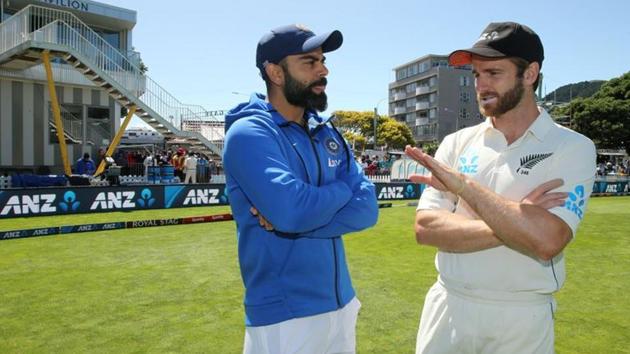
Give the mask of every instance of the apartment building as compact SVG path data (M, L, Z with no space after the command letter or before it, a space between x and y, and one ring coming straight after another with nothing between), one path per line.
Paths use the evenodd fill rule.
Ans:
M474 87L474 79L470 66L454 67L448 65L448 56L429 54L394 68L396 80L389 85L389 115L399 121L404 122L409 126L417 143L432 142L441 142L445 136L462 128L478 124L483 119L478 109Z

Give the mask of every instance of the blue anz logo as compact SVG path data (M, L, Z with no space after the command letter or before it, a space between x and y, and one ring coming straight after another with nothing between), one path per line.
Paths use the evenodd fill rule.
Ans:
M136 201L139 206L144 208L145 207L151 207L155 202L155 198L153 198L150 189L146 188L142 190L141 194L141 198Z
M413 198L415 197L415 193L414 186L412 185L407 185L406 189L405 190L404 194L406 198Z
M459 157L459 167L458 169L460 173L471 175L476 174L478 169L478 164L479 156L476 151L467 151L464 155Z
M565 208L569 210L575 214L580 220L583 218L585 202L586 202L585 197L585 190L583 185L579 185L575 187L574 192L569 192L568 198L565 203Z
M79 210L78 209L80 205L80 202L76 200L77 198L75 192L71 191L67 191L64 195L63 197L63 201L58 204L60 209L64 212L73 211Z
M228 193L228 189L226 186L224 189L223 195L221 195L219 199L222 204L228 204L229 200Z

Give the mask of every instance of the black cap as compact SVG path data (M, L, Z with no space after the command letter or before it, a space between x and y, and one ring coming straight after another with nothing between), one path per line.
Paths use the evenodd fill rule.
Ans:
M501 22L497 23L491 23L488 25L472 48L453 51L449 56L449 64L455 66L470 64L472 60L472 55L488 58L518 57L530 62L538 62L541 68L544 57L544 51L543 46L539 37L532 29L524 25L513 22Z
M317 35L302 25L298 25L294 24L277 28L272 30L261 38L257 46L256 59L256 64L264 78L265 74L265 65L268 63L278 64L281 60L290 55L307 53L321 47L323 52L330 52L336 50L342 45L343 37L340 31L336 30L323 34Z

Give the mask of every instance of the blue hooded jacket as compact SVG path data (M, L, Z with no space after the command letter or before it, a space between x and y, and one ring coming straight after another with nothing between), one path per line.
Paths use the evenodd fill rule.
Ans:
M250 101L233 108L226 116L226 135L223 160L230 203L237 227L239 262L245 289L246 326L261 326L332 311L342 308L355 296L346 262L344 248L341 236L346 233L364 229L375 224L378 216L378 208L373 184L364 176L361 167L355 162L345 141L328 120L324 120L315 113L307 110L308 128L286 120L259 94L253 94ZM258 218L249 212L252 206L274 226L274 231L269 232L259 225Z

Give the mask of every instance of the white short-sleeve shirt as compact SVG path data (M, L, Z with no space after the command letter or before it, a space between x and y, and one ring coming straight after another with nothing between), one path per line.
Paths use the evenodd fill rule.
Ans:
M471 179L510 200L520 201L537 186L552 179L560 178L564 180L564 185L555 191L569 192L569 196L564 206L548 210L562 219L571 229L574 235L585 211L587 201L592 191L596 169L596 153L594 143L584 136L554 123L545 110L539 108L540 114L523 136L509 146L503 134L494 127L490 119L473 127L463 129L446 137L441 144L436 154L437 160L465 174ZM526 292L542 294L550 294L556 291L563 285L565 278L564 257L562 253L549 262L538 260L504 246L468 253L453 253L438 251L435 264L444 284L466 289L504 293ZM433 188L427 188L420 198L418 209L443 209L474 219L479 218L466 202L449 193L439 191Z

